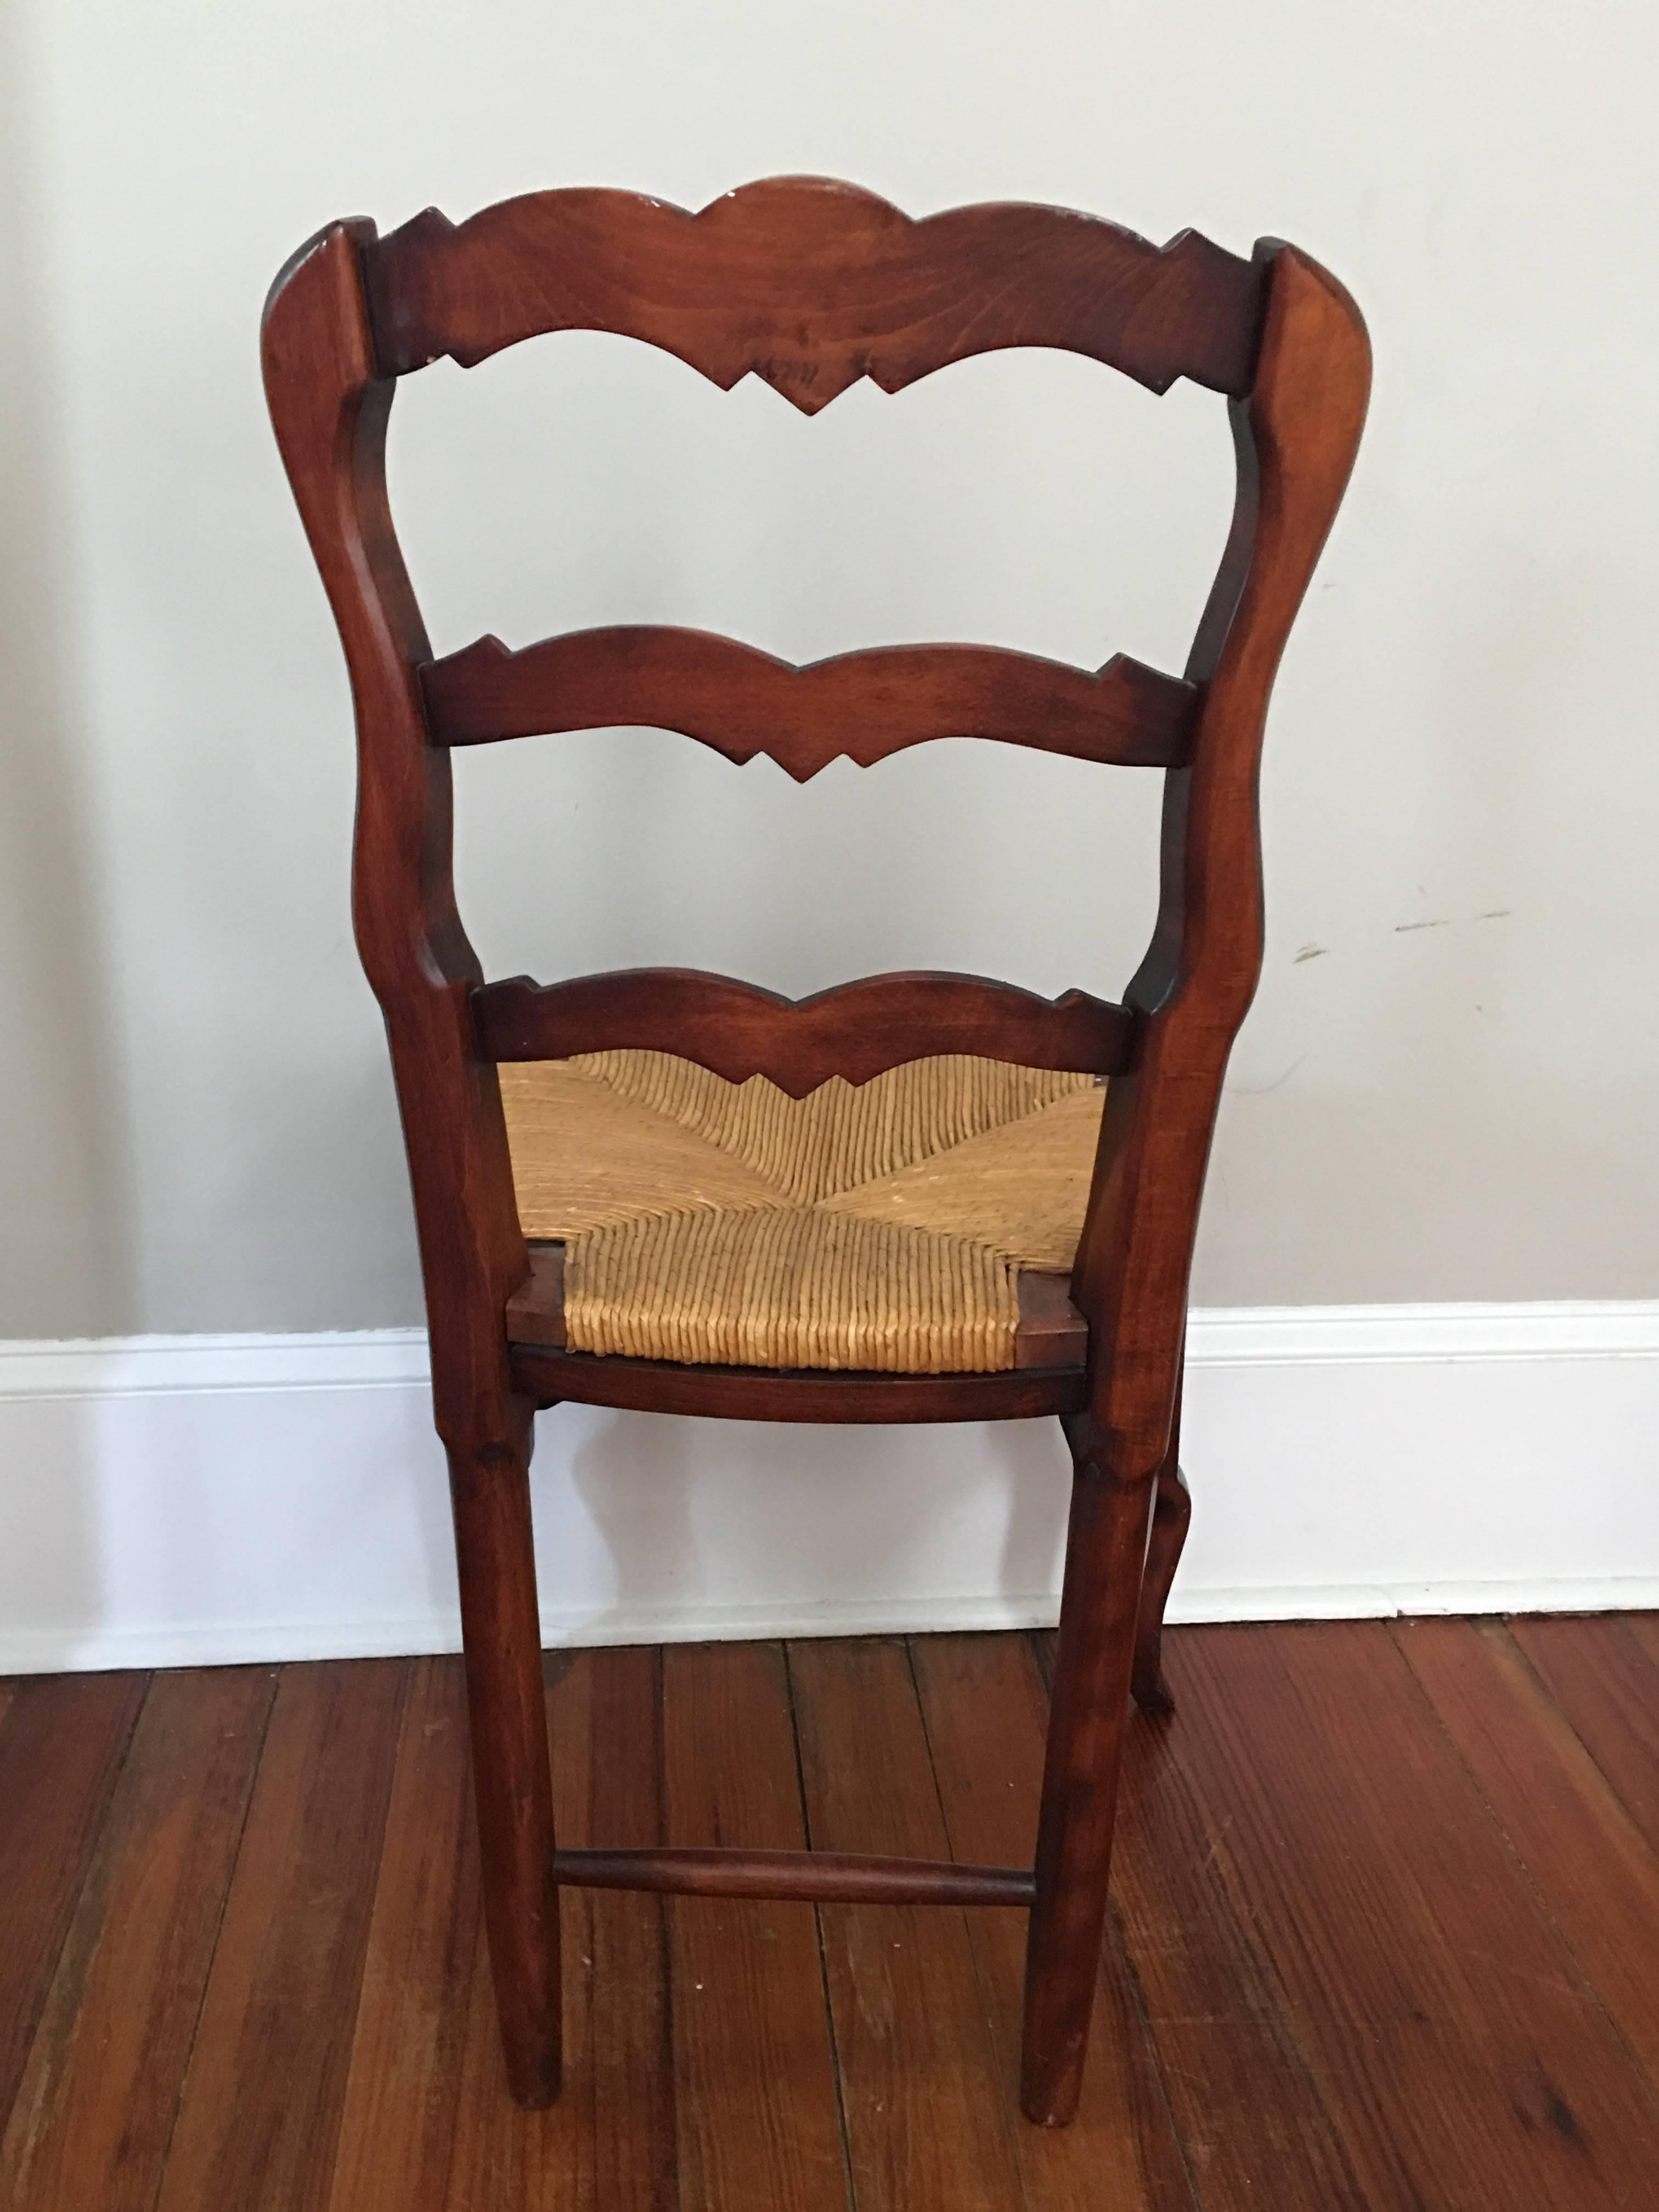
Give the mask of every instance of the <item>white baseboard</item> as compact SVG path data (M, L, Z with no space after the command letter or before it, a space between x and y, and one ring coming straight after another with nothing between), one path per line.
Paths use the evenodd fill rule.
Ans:
M1194 1533L1170 1608L1173 1620L1231 1620L1659 1606L1659 1302L1541 1305L1255 1309L1193 1315L1185 1461L1195 1501ZM459 1639L442 1462L430 1428L419 1332L163 1339L0 1345L0 1672L301 1659L452 1650ZM547 1641L600 1643L1028 1626L1054 1619L1066 1463L1054 1423L858 1431L684 1421L562 1407L540 1420L536 1468L538 1560Z

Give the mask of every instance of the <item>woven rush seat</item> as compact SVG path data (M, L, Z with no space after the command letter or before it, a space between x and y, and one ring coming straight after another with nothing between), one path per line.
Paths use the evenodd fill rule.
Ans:
M836 1077L798 1101L760 1075L738 1085L673 1054L621 1050L558 1061L502 1063L500 1073L520 1217L527 1238L564 1244L564 1328L570 1350L702 1364L919 1373L994 1371L1014 1366L1021 1270L1070 1272L1086 1206L1105 1090L1097 1079L954 1054L909 1061L856 1087Z

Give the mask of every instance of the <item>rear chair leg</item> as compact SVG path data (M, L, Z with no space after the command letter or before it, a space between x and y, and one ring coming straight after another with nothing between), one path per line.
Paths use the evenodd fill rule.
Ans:
M560 2087L561 2039L558 1897L552 1876L554 1843L550 1777L528 1480L533 1409L526 1401L504 1403L500 1434L484 1444L450 1447L449 1456L485 1919L508 2084L517 2102L532 2108L551 2105Z
M1021 2103L1027 2118L1041 2125L1066 2125L1077 2109L1104 1925L1119 1767L1127 1719L1153 1483L1124 1481L1105 1464L1086 1415L1064 1422L1074 1458L1074 1476L1051 1715L1048 1730L1026 1963Z
M1191 1516L1191 1500L1176 1456L1174 1439L1170 1454L1158 1472L1150 1540L1141 1591L1131 1686L1134 1702L1149 1715L1172 1711L1174 1702L1161 1668L1161 1640L1167 1601L1185 1542Z

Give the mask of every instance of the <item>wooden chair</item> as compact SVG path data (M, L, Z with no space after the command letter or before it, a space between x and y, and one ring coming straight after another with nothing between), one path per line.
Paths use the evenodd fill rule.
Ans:
M1246 261L1189 231L1160 249L1107 222L1047 207L988 204L916 221L854 187L793 178L746 186L696 214L611 190L559 190L502 203L457 226L431 210L382 240L366 220L333 223L297 252L274 284L264 319L264 374L276 435L349 665L361 759L353 904L362 960L384 1011L408 1152L429 1321L435 1418L451 1471L487 1923L510 2085L525 2105L550 2102L560 2083L559 1884L771 1898L1024 1904L1030 1911L1021 2104L1034 2122L1061 2125L1075 2111L1097 1973L1127 1701L1160 1707L1159 1629L1189 1510L1176 1458L1187 1288L1199 1203L1225 1065L1261 971L1262 910L1256 790L1265 712L1283 646L1349 476L1367 402L1370 353L1362 319L1341 286L1297 249L1268 240ZM491 638L434 659L392 532L384 477L385 427L397 380L447 353L465 367L529 336L574 327L626 334L668 349L726 389L752 371L809 415L866 374L890 392L966 355L1019 344L1075 349L1163 392L1181 374L1227 396L1238 463L1235 519L1183 676L1115 658L1097 673L969 645L886 648L797 670L727 641L674 629L590 630L509 653ZM555 1845L527 1475L534 1410L564 1401L726 1417L855 1424L1059 1416L1074 1464L1055 1681L1034 1872L743 1850L559 1850ZM457 915L451 873L451 747L526 734L641 723L685 732L740 763L762 751L802 779L844 750L862 765L936 736L975 735L1164 771L1162 890L1153 939L1120 1007L1073 991L1054 1002L980 979L919 973L866 979L796 1005L723 978L640 970L555 984L485 981ZM1045 1073L1109 1079L1089 1128L1068 1277L995 1270L990 1353L893 1351L848 1370L843 1353L707 1361L594 1350L566 1315L558 1242L527 1242L514 1183L542 1095L520 1091L512 1154L499 1070L616 1098L720 1152L703 1108L640 1104L639 1085L668 1053L732 1100L805 1097L836 1075L857 1086L1004 1063L1042 1113ZM589 1124L556 1123L554 1168ZM809 1227L848 1263L853 1232Z

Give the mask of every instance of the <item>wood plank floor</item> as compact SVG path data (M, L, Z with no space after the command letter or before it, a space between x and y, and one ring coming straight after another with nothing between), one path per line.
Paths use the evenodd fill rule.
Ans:
M1176 1715L1133 1723L1092 2058L1075 2127L1036 2131L1014 2107L1024 1915L1012 1911L804 1906L565 1893L567 2089L551 2112L520 2114L505 2094L482 1936L459 1662L439 1659L0 1681L0 2205L15 2212L1524 2212L1659 2205L1659 1619L1632 1617L1180 1629L1167 1638ZM574 1652L547 1658L557 1813L568 1843L736 1843L1030 1861L1053 1639L988 1636Z

